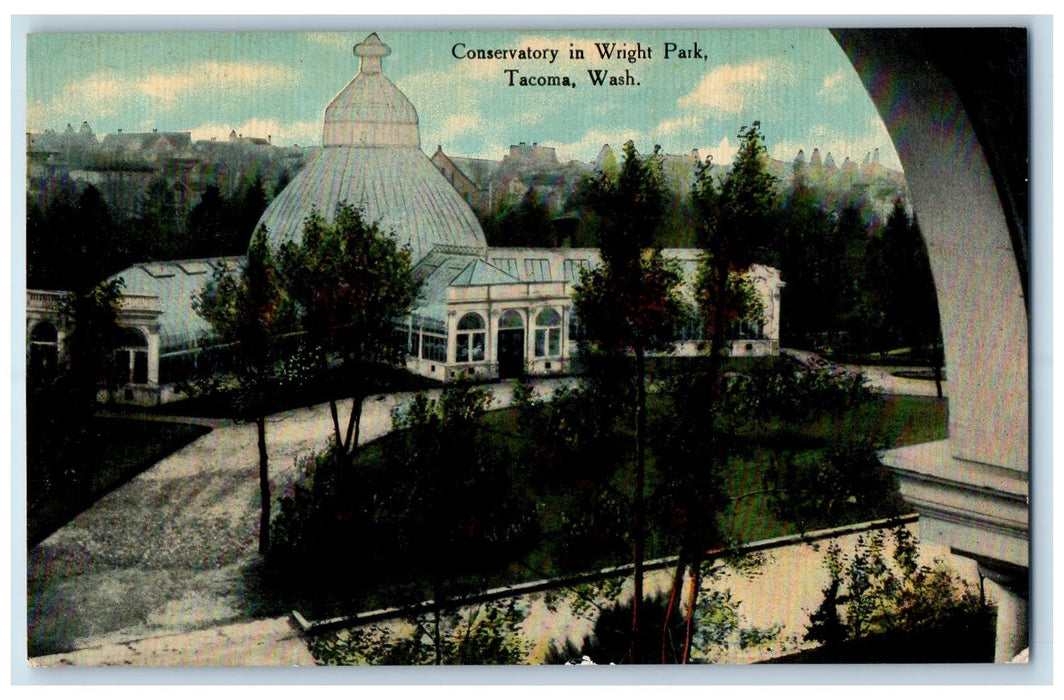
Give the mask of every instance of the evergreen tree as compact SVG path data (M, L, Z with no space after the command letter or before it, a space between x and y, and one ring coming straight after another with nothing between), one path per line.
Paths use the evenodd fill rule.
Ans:
M602 262L600 266L584 274L574 293L574 305L585 326L590 351L604 354L615 368L622 365L616 359L631 356L634 362L627 370L627 380L633 384L634 448L632 507L632 530L635 594L632 616L632 661L638 652L635 642L639 635L645 549L645 461L647 434L646 393L646 355L648 351L665 347L671 342L673 331L683 314L683 305L678 293L680 277L676 269L667 263L658 250L649 247L662 216L664 203L663 181L657 147L650 158L641 158L630 140L624 147L624 162L615 178L603 173L586 184L585 200L599 220L598 239Z

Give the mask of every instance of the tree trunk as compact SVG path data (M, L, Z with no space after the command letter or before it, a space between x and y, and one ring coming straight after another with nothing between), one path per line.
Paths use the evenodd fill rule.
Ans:
M335 399L330 397L329 402L330 412L333 425L335 446L339 449L343 448L343 443L339 420L338 407ZM328 360L323 350L320 354L319 359L323 373L324 374L328 372Z
M661 664L668 664L668 656L670 628L672 617L678 607L683 583L683 576L686 566L684 553L682 547L674 573L665 613L662 631L661 658Z
M334 430L334 438L335 446L339 449L343 448L344 445L340 428L337 403L335 399L330 398L329 402L330 412Z
M433 608L434 628L433 639L435 660L433 665L442 666L441 622L442 587L437 580L433 587Z
M345 451L357 456L359 449L360 428L363 406L365 398L363 391L356 391L352 401L351 414L350 412L344 445Z
M702 557L696 552L691 563L691 581L690 585L685 634L681 663L685 664L689 663L695 628L695 620L701 580L701 569Z
M629 652L629 661L633 663L642 662L637 657L637 647L639 635L641 610L643 599L643 587L645 544L644 519L645 515L645 461L646 417L646 379L645 350L640 342L635 346L637 383L636 414L636 458L633 493L633 560L634 594L632 610L632 619L631 644Z
M259 553L264 556L269 552L270 532L270 522L271 500L268 467L268 457L266 441L266 431L265 416L256 416L258 440L260 493L261 503Z

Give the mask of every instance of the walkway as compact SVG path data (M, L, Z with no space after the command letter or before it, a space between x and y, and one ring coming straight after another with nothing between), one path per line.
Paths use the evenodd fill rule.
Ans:
M76 650L32 659L36 666L177 665L308 665L314 663L286 617L255 621L257 548L258 498L256 433L254 425L222 424L97 502L30 552L27 565L30 648ZM297 458L326 446L332 432L328 404L270 415L267 430L271 479L275 497L295 481ZM364 403L361 441L373 440L391 430L391 411L411 398L409 393L369 397ZM898 393L934 395L934 382L896 378L881 369L862 368L876 388ZM503 408L511 402L510 383L492 385L493 408ZM534 382L541 396L570 379L547 379Z
M257 600L254 567L258 561L258 469L255 425L223 425L165 459L100 500L31 551L27 561L28 618L30 649L76 649L80 651L33 659L33 665L226 665L239 658L244 665L283 663L287 665L313 663L309 654L278 650L279 657L253 651L266 634L285 647L291 633L287 617L250 624ZM273 495L281 494L295 480L297 458L325 447L332 433L328 404L270 415L266 428ZM410 399L411 393L369 397L364 403L361 441L370 441L390 431L392 410ZM504 383L491 386L494 408L509 406L512 385ZM536 391L545 394L568 379L536 380Z

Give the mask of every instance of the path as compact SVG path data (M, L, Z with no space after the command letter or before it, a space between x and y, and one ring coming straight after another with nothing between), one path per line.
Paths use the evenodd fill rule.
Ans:
M163 665L163 659L148 653L120 651L169 635L233 624L230 642L244 638L253 628L239 626L248 621L255 577L248 572L256 564L259 507L256 432L253 423L221 426L173 454L103 498L29 552L27 566L28 618L30 650L91 649L113 643L120 652L111 663L100 653L78 654L79 663ZM295 479L297 458L325 447L332 431L328 404L273 414L266 423L273 494L281 493ZM392 409L410 399L411 393L369 397L364 404L361 441L373 440L390 430ZM168 654L195 663L224 665L233 651L216 636L208 653L194 645L185 655L169 650ZM510 405L511 385L506 383L491 386L494 408ZM72 654L34 660L39 665L72 663ZM536 380L537 391L547 393L564 380ZM247 663L269 660L262 655L248 657ZM166 648L148 643L146 648Z
M286 618L251 621L257 553L258 499L256 432L253 424L223 424L109 494L30 551L27 564L30 649L73 649L78 651L34 659L34 665L228 665L238 658L241 665L297 665L314 663ZM295 479L297 458L324 447L332 433L328 404L270 415L267 430L273 493L278 494ZM364 443L390 430L392 409L410 399L411 393L370 397L365 401L361 437ZM874 387L894 393L934 395L934 382L896 378L880 368L862 368ZM511 384L492 384L493 409L510 405ZM536 380L538 392L548 393L567 379Z

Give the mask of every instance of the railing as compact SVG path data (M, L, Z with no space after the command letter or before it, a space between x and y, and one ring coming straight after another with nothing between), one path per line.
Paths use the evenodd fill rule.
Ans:
M53 312L57 311L61 300L66 296L67 292L57 291L27 290L27 310Z
M121 311L137 311L160 312L162 309L158 297L153 295L131 294L123 294L121 301Z

